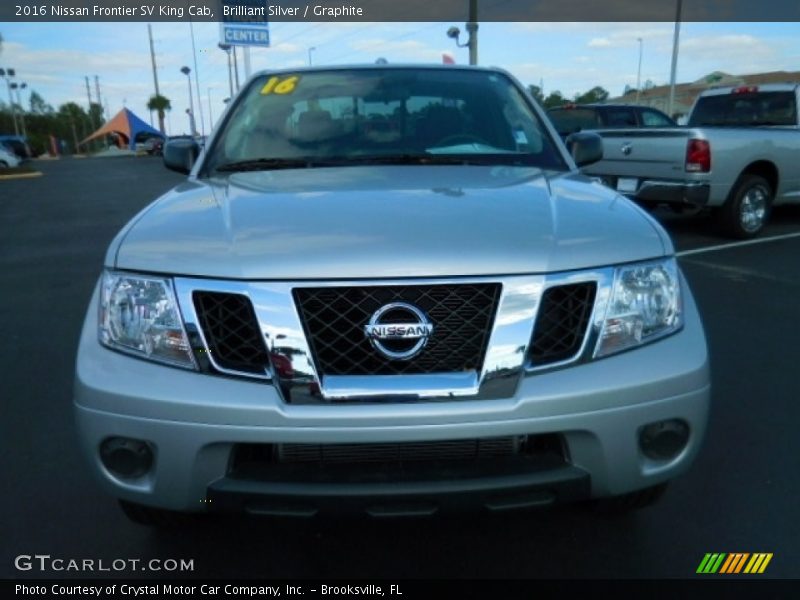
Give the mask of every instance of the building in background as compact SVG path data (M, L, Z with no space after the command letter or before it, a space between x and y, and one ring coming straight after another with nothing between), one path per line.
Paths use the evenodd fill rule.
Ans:
M800 83L800 71L789 72L781 71L744 75L733 75L723 72L715 71L693 82L677 84L675 88L675 97L673 115L677 118L687 115L698 95L705 90L715 87L770 84L771 83ZM640 94L638 104L655 108L667 113L670 91L669 85L661 85L643 89ZM636 89L628 89L624 95L614 98L610 98L605 102L636 104Z

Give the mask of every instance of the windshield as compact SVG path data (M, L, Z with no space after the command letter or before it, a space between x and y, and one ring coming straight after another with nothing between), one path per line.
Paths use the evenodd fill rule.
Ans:
M780 125L789 126L797 124L797 118L795 97L793 92L757 92L755 93L735 93L702 97L698 100L688 123L689 126L739 126Z
M566 108L562 109L555 109L548 111L548 115L559 134L563 137L587 129L596 129L600 128L597 113L594 109L588 108Z
M505 76L495 72L419 68L381 69L365 69L308 71L261 76L252 82L227 119L209 152L204 169L220 172L242 170L378 163L475 164L531 165L543 168L566 170L567 166L543 125L516 86Z

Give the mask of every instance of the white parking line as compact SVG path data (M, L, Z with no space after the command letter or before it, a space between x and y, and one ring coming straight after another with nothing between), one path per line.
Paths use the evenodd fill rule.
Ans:
M794 233L786 234L732 243L705 247L677 252L676 256L680 257L734 248L765 243L782 240L796 238L800 237L800 231Z

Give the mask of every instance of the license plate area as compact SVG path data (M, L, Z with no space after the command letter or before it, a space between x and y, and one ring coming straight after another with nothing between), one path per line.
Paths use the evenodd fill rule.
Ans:
M634 177L620 177L617 181L617 192L631 193L636 191L639 186L639 180Z
M625 193L634 193L638 188L638 178L630 178L620 177L617 181L617 185L616 187L617 191Z

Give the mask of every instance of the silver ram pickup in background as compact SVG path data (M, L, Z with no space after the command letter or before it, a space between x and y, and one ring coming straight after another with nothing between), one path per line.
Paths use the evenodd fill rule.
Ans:
M772 207L781 204L800 203L800 123L798 113L799 86L795 84L770 84L759 86L730 87L707 90L700 95L692 108L686 127L655 129L621 129L596 131L603 139L603 160L585 168L584 172L601 180L607 185L645 205L669 204L676 208L710 208L724 231L732 237L749 238L759 234L767 221Z
M600 138L579 133L568 152L542 112L518 82L502 70L464 67L371 65L260 73L247 83L201 151L192 140L175 140L164 147L165 165L190 174L188 179L143 210L113 240L84 322L76 364L75 410L82 448L97 478L136 522L166 525L185 513L220 511L306 517L330 511L348 511L375 516L424 515L465 507L495 511L593 499L608 508L631 509L654 503L668 482L690 466L704 437L710 392L707 350L700 317L667 234L644 210L576 169L601 156Z

